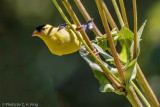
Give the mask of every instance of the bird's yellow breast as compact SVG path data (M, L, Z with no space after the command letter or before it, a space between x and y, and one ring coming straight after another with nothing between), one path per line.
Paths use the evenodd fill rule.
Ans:
M48 47L51 52L56 55L63 55L72 53L78 51L80 48L81 44L80 40L79 40L74 32L70 29L68 29L64 28L58 31L58 28L53 28L51 32L50 30L50 34L47 35L49 36L41 37Z

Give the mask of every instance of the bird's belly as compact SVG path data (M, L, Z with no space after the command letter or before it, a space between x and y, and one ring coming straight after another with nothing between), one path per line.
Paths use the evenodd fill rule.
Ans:
M49 45L48 46L49 49L53 54L61 56L62 55L73 53L79 50L81 45L81 43L78 38L71 38L73 39L69 38L63 38L59 39L50 41L53 42Z
M60 56L63 55L73 53L79 50L81 45L81 43L66 43L64 44L54 45L54 46L49 48L52 48L50 50L53 54L60 55Z

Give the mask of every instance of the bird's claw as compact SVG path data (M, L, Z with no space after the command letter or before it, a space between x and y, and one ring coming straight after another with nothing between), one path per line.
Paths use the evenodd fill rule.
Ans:
M91 55L91 53L85 49L83 48L80 49L83 51L84 51L89 55ZM99 55L99 51L98 53L96 49L95 49L92 51L96 56Z

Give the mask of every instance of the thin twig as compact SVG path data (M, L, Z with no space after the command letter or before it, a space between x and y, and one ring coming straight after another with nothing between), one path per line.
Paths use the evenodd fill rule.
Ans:
M74 1L76 4L78 8L82 14L86 21L92 20L91 19L91 18L86 10L80 0L74 0ZM102 36L102 34L94 23L95 22L92 22L93 26L93 29L92 29L95 34L101 36Z
M132 0L133 4L133 8L134 22L134 45L133 58L134 60L137 56L137 13L136 0Z
M129 26L126 13L124 4L123 0L119 0L121 10L124 23L125 24L128 29L129 27Z
M102 5L104 10L104 12L109 23L112 28L112 29L116 28L118 34L119 32L119 30L117 26L110 13L105 3L103 2L105 1L102 1Z
M112 0L112 3L116 12L118 19L120 23L121 27L124 27L124 23L121 15L119 9L117 5L116 0Z

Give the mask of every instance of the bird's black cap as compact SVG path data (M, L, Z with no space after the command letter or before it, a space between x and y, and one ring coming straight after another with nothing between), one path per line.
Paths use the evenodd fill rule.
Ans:
M45 24L39 26L35 29L40 32L41 30L45 25Z

